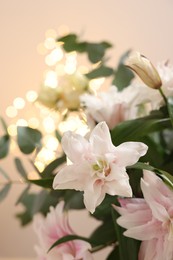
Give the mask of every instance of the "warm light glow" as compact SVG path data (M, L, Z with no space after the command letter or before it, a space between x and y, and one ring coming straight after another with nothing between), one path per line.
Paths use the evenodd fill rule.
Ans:
M28 124L26 120L24 119L19 119L16 123L17 126L28 126Z
M11 106L7 107L6 111L6 115L11 118L13 118L17 116L17 111L15 107Z
M87 124L83 121L85 120L79 120L81 119L77 116L72 116L67 119L69 120L63 121L59 124L59 128L60 132L65 133L63 132L69 131L73 131L83 136L89 131Z
M39 120L37 118L33 117L29 119L28 122L29 127L34 128L38 128L39 124Z
M45 33L45 37L48 38L50 37L55 38L57 37L57 32L53 29L48 29Z
M37 172L35 171L31 171L32 172L29 172L27 177L29 178L27 179L39 179L39 176ZM44 168L43 167L43 169L44 169Z
M36 161L39 162L39 161L45 163L43 164L48 164L50 162L55 159L55 153L52 151L44 147L43 147L40 152L39 152L37 156Z
M64 66L64 64L57 64L56 69L57 76L61 76L65 75Z
M54 120L50 117L46 117L43 121L43 126L46 132L47 133L51 133L55 131L55 125Z
M36 100L38 95L36 91L31 90L27 92L26 94L26 98L29 102L33 103L31 102L35 102L35 100Z
M58 30L58 34L61 36L63 36L69 34L70 31L68 26L66 25L63 25L59 26Z
M56 44L55 39L51 37L47 38L46 37L44 44L45 47L50 50L54 48Z
M89 87L93 90L98 90L104 82L105 80L104 76L103 78L94 79L90 80L89 85Z
M77 63L76 56L76 52L71 52L73 53L68 53L70 54L66 55L66 60L65 67L64 69L67 74L73 74L75 72Z
M8 126L7 130L10 136L16 136L17 134L17 126L14 124L12 124Z
M49 66L53 66L59 61L63 58L63 50L62 52L61 48L57 48L53 50L50 54L46 56L45 61L45 63Z
M25 100L22 98L18 97L14 99L13 104L16 109L23 109L25 105Z
M34 164L39 171L40 172L42 172L44 170L45 166L43 162L39 161L35 161Z
M57 75L55 71L50 70L50 71L47 72L45 77L45 81L44 82L45 86L48 86L52 88L56 88L58 84L58 82Z
M59 141L55 137L50 135L47 135L43 138L43 142L46 148L53 151L56 151L59 145Z
M39 45L38 43L37 50L40 55L44 55L49 51L45 48L44 43L40 43Z

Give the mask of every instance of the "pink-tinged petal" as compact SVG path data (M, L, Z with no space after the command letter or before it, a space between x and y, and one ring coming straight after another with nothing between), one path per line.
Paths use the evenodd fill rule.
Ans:
M154 173L150 171L144 170L143 173L143 177L144 181L154 188L156 190L157 190L156 194L157 194L155 198L160 204L164 205L165 208L168 208L172 206L173 204L173 194L171 190L165 185L161 178L160 178Z
M157 239L153 239L149 241L143 241L141 244L138 257L139 260L156 260L155 256L156 252L156 249ZM157 260L159 260L158 258Z
M127 142L120 144L116 149L117 164L121 166L129 166L134 164L138 161L140 157L146 154L148 147L148 146L143 143L139 142Z
M143 225L130 228L124 232L124 234L125 236L133 238L139 240L143 241L146 240L150 240L154 238L156 238L160 235L161 231L160 223L153 221L151 221ZM121 225L121 222L124 223L124 221L122 221L121 216L117 221L118 224Z
M84 203L87 209L92 213L94 213L95 209L103 200L105 196L105 193L103 188L104 182L103 180L99 179L93 179L93 180L87 183L86 182L86 186L84 190Z
M107 125L105 122L100 122L93 130L90 136L90 142L92 146L93 152L97 154L103 154L109 152L110 152L115 149L114 144L113 146L112 142L108 126Z
M56 189L70 189L83 190L86 178L88 178L89 173L91 170L90 165L89 165L86 163L82 164L75 165L77 164L66 166L59 171L55 177L53 183L53 188Z
M161 221L165 221L170 218L169 217L168 213L164 206L162 204L158 196L162 194L157 190L155 186L145 182L142 178L141 181L141 188L145 199L151 209L152 212L154 217L159 220Z
M61 143L64 151L68 158L73 162L79 163L79 160L83 160L83 156L88 153L89 147L89 143L85 138L80 135L74 133L70 131L68 131L63 135Z

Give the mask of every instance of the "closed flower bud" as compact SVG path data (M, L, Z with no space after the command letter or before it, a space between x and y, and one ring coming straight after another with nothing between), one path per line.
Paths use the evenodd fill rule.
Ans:
M158 89L162 86L162 82L158 72L151 62L146 57L142 55L138 52L134 52L129 58L126 64L126 65L136 73L146 85L154 89Z

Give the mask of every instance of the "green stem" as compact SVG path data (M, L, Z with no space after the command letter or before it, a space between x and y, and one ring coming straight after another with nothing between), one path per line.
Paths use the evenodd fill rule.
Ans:
M90 250L91 253L94 253L103 249L107 247L107 246L111 246L115 244L115 242L111 241L105 244L101 245L95 247Z
M165 102L166 105L167 103L167 99L162 89L163 88L159 88L159 91Z

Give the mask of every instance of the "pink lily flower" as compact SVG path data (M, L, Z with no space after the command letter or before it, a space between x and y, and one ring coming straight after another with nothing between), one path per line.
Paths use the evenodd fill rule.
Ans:
M117 223L128 230L124 232L125 236L133 238L142 241L140 248L139 255L139 260L173 260L173 191L168 188L160 178L153 173L148 171L144 171L144 177L141 181L141 188L143 193L144 199L120 199L119 201L122 207L113 207L119 212L121 216L117 219Z
M148 147L144 144L139 142L126 142L116 147L113 145L108 127L105 122L101 122L95 127L91 133L89 140L77 134L70 132L65 133L62 139L62 146L65 153L72 163L71 165L67 165L58 172L54 179L53 186L54 189L73 189L81 191L84 191L84 203L87 209L92 213L94 212L96 207L104 200L106 193L113 196L116 195L131 197L132 195L132 190L129 182L129 178L126 172L126 167L135 164L139 159L142 156L146 153Z
M53 243L64 236L74 234L74 233L70 226L69 226L67 213L63 212L64 202L60 202L56 207L57 208L50 207L50 211L45 218L41 215L36 215L34 218L34 229L38 237L39 243L35 248L39 260L80 260L78 259L87 260L92 260L93 258L89 251L91 248L90 244L82 240L74 240L67 242L61 244L55 247L48 253L47 252L49 248L53 245Z

